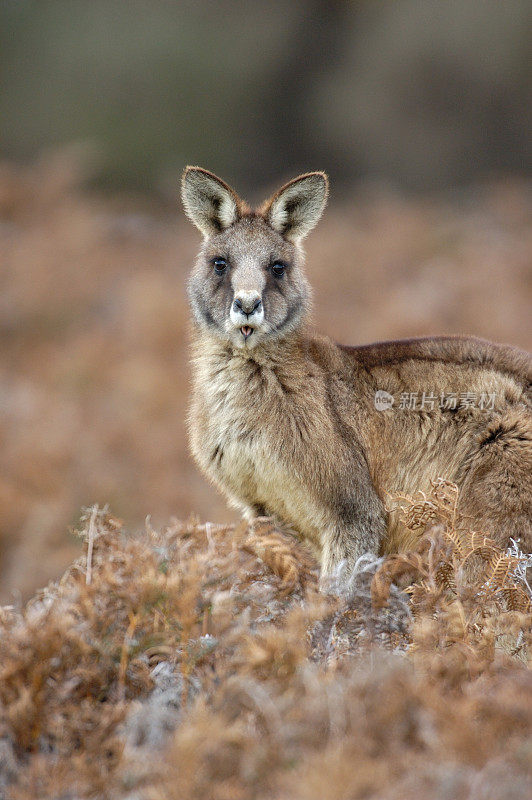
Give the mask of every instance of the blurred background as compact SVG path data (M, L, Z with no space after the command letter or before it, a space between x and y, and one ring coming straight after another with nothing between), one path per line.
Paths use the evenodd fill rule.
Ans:
M315 288L315 323L323 331L345 343L437 333L469 333L532 348L532 3L528 0L425 0L235 1L0 0L0 600L12 603L59 574L80 549L72 533L83 506L105 503L134 530L150 515L153 525L192 514L220 522L235 516L198 473L187 452L188 316L184 286L200 239L181 213L178 195L179 175L187 162L213 169L252 202L303 170L326 169L332 180L331 206L307 246L310 276Z

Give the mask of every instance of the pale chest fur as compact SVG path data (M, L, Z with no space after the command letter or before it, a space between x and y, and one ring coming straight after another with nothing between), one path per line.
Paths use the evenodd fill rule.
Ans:
M275 372L241 356L221 358L218 354L201 355L195 362L193 399L191 410L191 445L194 456L203 470L225 493L230 501L246 513L272 513L319 546L320 531L329 524L328 515L313 492L308 478L314 460L319 471L319 453L315 447L319 419L313 418L313 402L301 406L294 404L294 395L283 386Z

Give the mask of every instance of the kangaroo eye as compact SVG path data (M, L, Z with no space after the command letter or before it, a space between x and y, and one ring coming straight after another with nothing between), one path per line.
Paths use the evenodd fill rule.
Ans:
M226 260L220 257L217 257L212 260L215 272L219 275L222 275L225 271L227 267L227 263Z
M272 266L271 268L273 273L276 277L282 277L285 272L286 268L285 264L281 262L275 262Z

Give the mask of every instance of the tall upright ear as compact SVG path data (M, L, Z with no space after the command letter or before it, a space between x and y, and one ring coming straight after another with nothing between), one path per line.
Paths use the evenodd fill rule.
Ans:
M326 174L322 172L312 172L301 175L285 185L266 202L262 209L263 214L271 226L290 241L297 242L306 236L314 227L320 219L326 204L328 193L328 179Z
M219 232L231 226L239 217L242 204L237 194L224 182L212 173L202 168L187 166L183 174L182 183L182 198L186 214L198 229L206 236Z

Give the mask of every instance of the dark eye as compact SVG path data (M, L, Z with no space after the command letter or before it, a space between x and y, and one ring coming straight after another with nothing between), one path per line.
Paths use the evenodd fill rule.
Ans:
M215 272L219 275L222 275L225 271L227 267L227 261L223 258L217 257L212 260Z
M273 264L271 268L273 273L276 277L282 277L285 272L287 266L283 263L278 261L274 263Z

